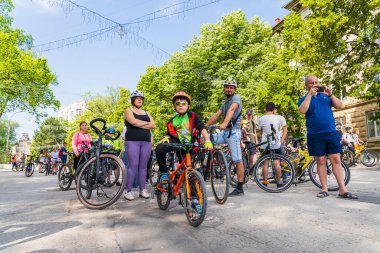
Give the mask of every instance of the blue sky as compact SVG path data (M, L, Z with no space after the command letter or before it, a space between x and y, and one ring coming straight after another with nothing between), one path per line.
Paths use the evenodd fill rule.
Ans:
M58 85L53 87L53 91L63 106L81 100L81 95L85 92L104 93L107 86L124 87L131 90L135 89L139 79L148 65L161 65L169 56L157 53L148 48L121 40L117 37L112 38L108 36L90 42L85 41L78 45L40 53L39 56L47 58L50 68L57 75ZM221 0L216 3L183 14L156 20L142 28L140 35L153 44L169 53L182 50L184 45L190 41L195 35L199 35L200 28L203 24L219 22L222 16L240 8L245 12L248 19L256 16L273 26L276 17L282 18L289 12L281 7L289 0ZM94 21L90 15L83 15L80 10L74 8L70 11L66 10L67 5L49 5L49 0L13 0L15 8L12 14L14 19L13 26L22 29L33 36L35 45L41 44L93 31L99 29L98 23ZM119 23L125 23L144 15L177 3L183 2L183 0L85 0L72 1L78 4L82 5L105 16ZM20 126L17 131L19 136L22 132L28 132L31 137L37 126L33 117L24 113L20 113L13 115L12 119L19 122ZM208 2L205 0L195 0L189 2ZM52 1L62 4L65 0ZM50 114L55 115L50 110Z

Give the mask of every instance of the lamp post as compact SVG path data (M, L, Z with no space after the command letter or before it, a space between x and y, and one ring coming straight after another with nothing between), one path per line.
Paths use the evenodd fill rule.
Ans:
M6 147L6 154L8 161L10 156L9 151L9 146L10 132L11 124L11 120L17 113L21 113L21 111L17 112L16 112L11 115L8 120L7 131Z

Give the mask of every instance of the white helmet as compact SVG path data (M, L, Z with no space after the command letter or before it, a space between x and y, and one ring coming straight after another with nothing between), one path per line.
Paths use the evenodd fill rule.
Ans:
M237 83L235 79L233 78L227 78L224 82L224 86L235 86L233 87L237 88Z
M134 91L130 94L130 99L134 98L135 97L142 97L144 99L145 98L143 92L142 92L138 90Z

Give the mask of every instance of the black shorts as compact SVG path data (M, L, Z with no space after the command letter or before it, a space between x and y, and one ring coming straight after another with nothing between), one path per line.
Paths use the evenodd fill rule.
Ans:
M277 148L279 149L275 149L271 150L275 153L274 154L284 155L283 148ZM270 154L270 150L268 149L264 149L266 150L262 150L261 155L262 156L266 156L264 155Z

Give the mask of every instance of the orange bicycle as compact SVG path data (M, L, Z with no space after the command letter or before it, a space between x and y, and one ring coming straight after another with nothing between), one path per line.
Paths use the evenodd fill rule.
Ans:
M164 143L176 151L185 150L186 154L183 160L174 171L170 171L168 176L169 180L167 184L161 186L160 182L156 185L155 194L157 197L157 202L160 209L165 210L169 207L170 201L173 199L179 198L179 204L184 207L189 224L195 227L199 226L203 221L206 213L207 205L206 186L202 174L196 170L192 168L192 161L190 152L195 144L184 144Z

